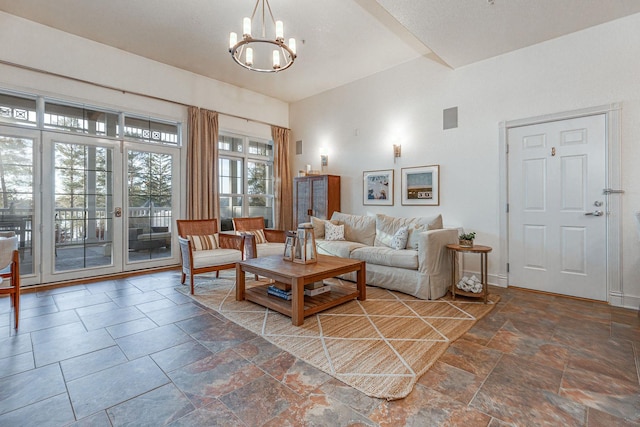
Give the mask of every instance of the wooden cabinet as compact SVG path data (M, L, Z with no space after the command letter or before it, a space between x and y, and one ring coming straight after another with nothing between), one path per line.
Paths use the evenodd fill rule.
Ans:
M340 177L333 175L312 175L303 177L294 177L293 199L293 215L294 225L310 221L310 215L322 219L329 219L334 211L340 211Z

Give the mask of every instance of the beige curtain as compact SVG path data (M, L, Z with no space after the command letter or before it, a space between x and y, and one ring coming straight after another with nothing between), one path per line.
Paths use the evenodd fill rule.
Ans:
M292 189L293 185L290 167L289 152L290 129L272 126L272 138L274 142L274 195L275 199L274 228L288 230L293 227L292 213Z
M188 139L187 156L187 219L207 219L219 217L218 181L218 113L196 107L189 107Z

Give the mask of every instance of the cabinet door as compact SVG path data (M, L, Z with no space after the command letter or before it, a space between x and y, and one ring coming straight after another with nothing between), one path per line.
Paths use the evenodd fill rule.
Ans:
M311 190L310 181L307 179L294 179L294 220L296 228L298 224L310 221L309 215L309 211L311 208Z
M327 194L328 190L326 177L312 179L311 183L312 187L311 196L311 201L313 212L313 216L323 219L327 219Z

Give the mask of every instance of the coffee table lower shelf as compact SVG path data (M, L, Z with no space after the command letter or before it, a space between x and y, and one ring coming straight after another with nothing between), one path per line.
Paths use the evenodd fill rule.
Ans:
M312 297L308 296L304 296L304 301L303 318L319 312L338 305L358 297L358 291L356 287L350 288L342 286L335 286L331 285L331 291L318 295ZM266 307L292 318L292 304L291 300L286 300L276 296L268 295L267 290L269 284L245 288L245 299Z

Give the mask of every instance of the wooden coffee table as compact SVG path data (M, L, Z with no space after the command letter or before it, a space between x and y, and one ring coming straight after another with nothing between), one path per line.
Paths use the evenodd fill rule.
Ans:
M281 255L261 257L236 263L236 300L240 301L246 299L276 311L292 318L292 324L296 326L302 325L305 317L338 305L353 299L366 300L366 263L362 261L322 255L318 255L318 262L310 264L302 264L283 260ZM312 297L304 296L304 285L350 272L357 272L357 286L332 286L331 291ZM269 284L245 288L245 272L256 274L283 283L291 285L292 297L290 301L266 294Z

